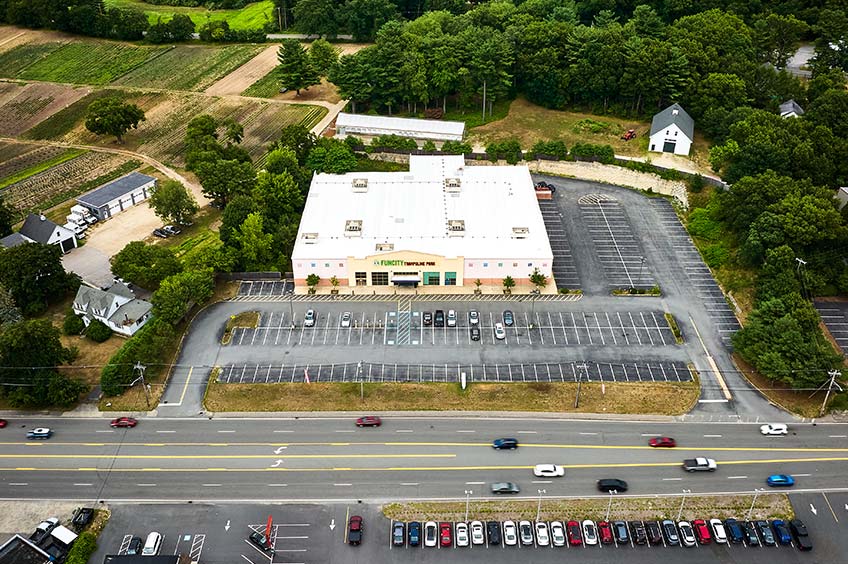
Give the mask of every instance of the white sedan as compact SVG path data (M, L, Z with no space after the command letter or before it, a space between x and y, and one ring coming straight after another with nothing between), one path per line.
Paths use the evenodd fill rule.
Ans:
M788 426L785 424L781 424L778 423L774 424L765 424L760 427L760 431L762 435L784 435L788 434Z
M536 522L535 527L536 541L538 546L548 546L550 543L550 537L547 524L543 522Z
M564 527L562 523L558 521L554 521L550 523L550 528L551 538L553 545L558 547L565 546L566 542Z
M469 545L469 537L468 526L465 522L460 522L455 525L455 539L457 547L465 547Z
M481 545L485 543L485 536L483 523L480 521L472 521L470 529L471 529L471 540L474 545Z
M350 327L351 323L352 316L351 312L344 312L341 317L340 319L340 323L341 327L346 328Z
M515 523L512 521L505 521L503 524L504 541L505 545L510 546L515 546L517 543L517 529Z
M504 340L506 337L506 333L503 324L497 322L494 327L494 334L497 340Z
M561 477L565 475L565 469L563 466L552 464L539 464L534 467L533 473L536 477Z

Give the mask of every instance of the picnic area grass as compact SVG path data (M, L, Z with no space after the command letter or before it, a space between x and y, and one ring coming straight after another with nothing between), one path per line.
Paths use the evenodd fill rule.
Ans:
M240 9L220 10L208 10L204 6L190 7L159 5L150 4L137 0L105 0L106 7L132 8L144 12L151 23L155 23L161 17L163 21L169 21L175 13L187 14L198 27L208 20L223 20L227 21L231 29L250 29L261 28L269 21L277 21L273 2L269 0L254 2Z
M517 411L573 413L614 413L678 415L689 411L697 400L700 391L697 381L685 383L607 383L603 391L600 383L584 383L581 388L579 408L574 408L577 383L471 383L464 392L457 383L368 383L364 385L364 401L360 399L360 383L340 383L222 384L210 381L204 406L211 411L391 411ZM317 371L310 371L313 380L319 377Z

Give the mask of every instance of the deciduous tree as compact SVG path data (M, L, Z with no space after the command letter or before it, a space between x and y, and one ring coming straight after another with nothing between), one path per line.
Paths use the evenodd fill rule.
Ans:
M153 313L160 321L170 324L175 324L183 318L193 304L203 304L211 297L214 289L214 274L211 268L207 268L178 273L163 280L158 290L152 294Z
M123 143L123 136L131 129L135 129L141 121L145 121L144 111L135 104L123 103L117 96L96 100L89 105L85 125L88 130L96 134L103 134L114 135L118 143Z
M251 163L234 160L217 160L199 163L196 173L201 183L203 194L217 204L225 206L230 199L240 194L249 194L255 185L256 181L256 174Z
M134 241L129 243L116 255L112 259L112 272L119 277L151 291L157 289L164 279L182 271L182 266L169 248L158 245L149 245L141 241Z
M150 197L149 202L157 216L166 222L171 222L182 225L190 223L193 217L199 210L196 200L180 182L172 180L167 180L158 185Z
M0 251L0 284L10 291L15 302L25 315L36 315L44 311L49 304L61 300L71 291L75 291L79 285L79 277L67 274L61 262L61 251L57 245L44 245L37 243L28 243Z

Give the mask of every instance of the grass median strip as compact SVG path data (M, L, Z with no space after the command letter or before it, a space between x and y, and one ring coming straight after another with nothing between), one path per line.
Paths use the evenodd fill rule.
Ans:
M579 408L574 409L574 401L577 387L576 383L473 383L465 390L455 383L368 383L363 386L364 399L360 399L360 383L222 384L211 380L206 394L205 407L211 411L498 411L566 412L650 414L678 415L687 412L698 398L699 386L697 382L673 383L582 383Z
M676 521L683 501L682 520L716 518L745 518L754 500L752 495L687 495L684 502L681 495L659 497L613 497L611 507L609 497L564 499L542 499L540 517L543 521L578 519L606 520L609 505L609 519L620 520L654 520L671 519ZM383 513L388 518L401 521L465 521L465 500L454 502L429 502L393 503L383 506ZM475 501L472 497L469 505L468 520L535 520L538 501L505 500L501 501ZM751 519L793 518L794 514L787 495L770 493L757 496L751 515Z

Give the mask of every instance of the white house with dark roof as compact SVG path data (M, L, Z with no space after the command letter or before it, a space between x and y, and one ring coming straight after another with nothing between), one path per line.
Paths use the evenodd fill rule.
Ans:
M59 246L63 254L68 252L77 247L77 239L73 231L56 224L42 215L29 214L19 232L10 234L0 240L0 247L9 248L23 244L35 242L47 245L55 245Z
M126 285L116 282L106 290L81 285L74 300L72 308L75 314L80 315L87 327L93 319L97 319L106 325L113 331L128 337L133 336L151 317L152 304L146 301L135 298L134 294Z
M104 220L117 214L148 199L156 184L156 178L136 172L131 173L99 187L77 198L77 202L86 208L96 217L100 220Z
M439 141L462 141L465 129L465 122L364 115L358 114L339 113L336 119L336 136L343 137L349 135L370 136L394 135L416 139Z
M793 118L802 116L805 113L802 107L793 99L792 99L780 104L779 109L780 116L784 118Z
M689 154L694 137L694 121L689 115L679 104L675 103L653 116L650 132L649 150L655 152L662 152L685 156Z

